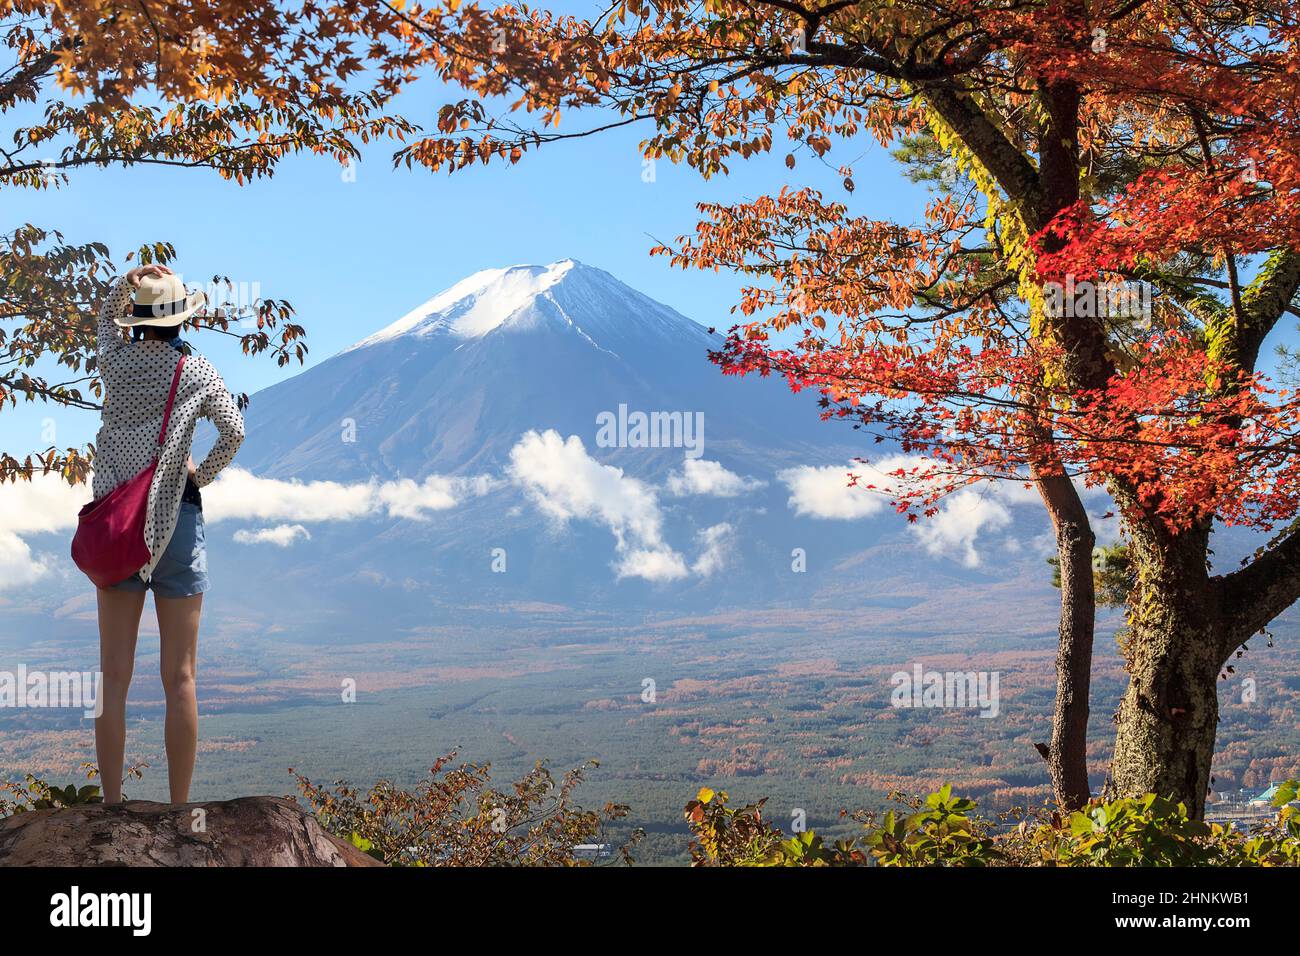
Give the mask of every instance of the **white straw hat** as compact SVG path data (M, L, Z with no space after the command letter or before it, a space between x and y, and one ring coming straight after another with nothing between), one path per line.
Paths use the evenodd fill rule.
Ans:
M169 326L178 325L206 304L206 295L200 291L188 293L179 277L173 274L143 276L136 290L131 314L114 318L115 323L120 327L127 328L138 326Z

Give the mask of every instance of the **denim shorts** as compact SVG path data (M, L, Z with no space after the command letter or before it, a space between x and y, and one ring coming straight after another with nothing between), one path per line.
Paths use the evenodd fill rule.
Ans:
M135 575L113 586L117 590L142 592L152 587L156 597L171 598L184 598L204 592L209 588L207 569L204 521L201 507L190 502L182 502L174 532L148 582Z

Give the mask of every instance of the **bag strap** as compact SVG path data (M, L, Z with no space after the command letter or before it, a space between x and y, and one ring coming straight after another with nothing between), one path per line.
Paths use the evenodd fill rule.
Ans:
M182 353L176 367L172 380L162 423L157 442L160 449L163 445L180 379L186 356Z

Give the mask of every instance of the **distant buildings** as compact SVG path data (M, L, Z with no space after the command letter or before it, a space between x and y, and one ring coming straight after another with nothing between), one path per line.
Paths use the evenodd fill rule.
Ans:
M1256 793L1253 789L1247 788L1232 790L1219 791L1212 793L1209 802L1215 805L1231 805L1255 807L1271 807L1273 799L1280 788L1281 783L1272 783L1264 791Z
M1221 791L1213 794L1213 800L1207 808L1206 817L1207 822L1221 823L1238 826L1271 818L1277 810L1273 805L1273 801L1281 785L1273 782L1268 788L1257 794L1245 788L1235 791ZM1300 806L1300 801L1292 801L1291 806Z
M1279 784L1273 783L1263 792L1248 801L1250 806L1258 806L1271 807L1273 800L1280 788Z

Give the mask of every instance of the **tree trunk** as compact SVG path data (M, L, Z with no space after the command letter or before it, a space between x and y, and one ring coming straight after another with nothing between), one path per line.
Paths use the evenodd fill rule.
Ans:
M1055 800L1063 809L1073 810L1085 805L1090 795L1086 750L1091 668L1095 619L1095 590L1092 564L1095 539L1084 507L1071 481L1063 475L1037 477L1038 488L1052 520L1055 532L1061 584L1061 606L1056 663L1057 685L1051 742L1046 753Z
M1218 713L1217 681L1228 651L1217 582L1210 581L1206 568L1207 530L1197 529L1173 539L1150 529L1133 534L1129 552L1137 574L1135 602L1131 616L1127 668L1131 679L1117 715L1117 733L1112 769L1113 782L1122 795L1131 796L1151 792L1183 802L1195 817L1203 816L1217 729Z

